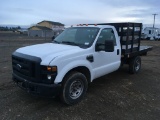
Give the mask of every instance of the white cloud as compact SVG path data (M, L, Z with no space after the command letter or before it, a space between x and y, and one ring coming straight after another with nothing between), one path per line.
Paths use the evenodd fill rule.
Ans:
M121 22L135 22L152 23L153 19L152 13L156 12L160 12L158 8L158 4L157 0L153 0L153 2L151 2L151 0L146 1L142 0L141 1L137 0L132 1L130 0L125 0L121 1L117 0L76 0L63 0L59 1L53 0L44 0L46 1L38 0L17 0L16 2L12 0L8 0L1 2L0 9L0 14L1 18L0 20L0 24L12 24L29 25L44 20L48 20L61 22L67 25L83 23L88 23ZM160 21L157 20L160 19L160 15L156 17L157 21L156 22L160 24Z

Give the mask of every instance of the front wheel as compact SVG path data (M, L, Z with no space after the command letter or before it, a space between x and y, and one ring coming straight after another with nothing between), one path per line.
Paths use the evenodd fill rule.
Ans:
M131 58L130 62L129 63L129 72L132 74L138 73L140 71L141 67L141 58L139 56Z
M62 91L61 92L60 97L62 101L63 102L68 105L73 105L81 101L84 96L85 96L88 86L88 82L84 74L83 74L79 72L71 72L71 73L67 75L64 79L62 87Z

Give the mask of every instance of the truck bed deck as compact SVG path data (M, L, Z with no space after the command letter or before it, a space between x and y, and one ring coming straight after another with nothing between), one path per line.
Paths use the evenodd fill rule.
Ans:
M148 51L152 50L153 47L151 46L140 46L139 50L137 51L136 49L134 52L130 52L130 53L126 55L121 55L124 57L131 57L139 55L139 56L146 55ZM122 51L126 51L126 48L124 47L122 47ZM137 48L137 46L133 46L133 50L135 48ZM129 48L128 50L130 50ZM130 46L129 47L130 49Z
M140 46L139 55L146 55L148 51L152 50L153 47L151 46Z
M140 51L147 50L151 50L152 48L152 46L140 46Z
M140 47L139 51L146 50L148 50L149 48L149 50L153 47L151 46L140 46ZM124 46L122 46L122 50L126 50L126 47ZM131 49L131 45L127 47L129 48L127 49ZM138 47L136 46L136 45L132 47L134 48Z

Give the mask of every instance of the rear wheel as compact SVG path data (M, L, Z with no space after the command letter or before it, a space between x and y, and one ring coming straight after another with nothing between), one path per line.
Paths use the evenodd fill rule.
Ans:
M60 96L60 97L62 101L63 102L68 105L73 105L81 101L84 96L85 96L88 86L88 82L84 74L83 74L79 72L71 72L71 73L67 75L64 79L64 80L61 93Z
M150 37L145 38L148 40L150 40Z
M140 71L141 67L141 59L138 55L137 57L134 57L130 60L129 65L129 72L132 74L138 73Z

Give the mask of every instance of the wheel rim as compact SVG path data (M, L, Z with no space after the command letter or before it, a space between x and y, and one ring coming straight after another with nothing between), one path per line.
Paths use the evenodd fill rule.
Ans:
M138 60L136 60L135 69L137 72L140 68L140 61Z
M76 99L81 96L82 93L84 89L84 85L83 84L80 80L77 80L73 82L72 83L69 90L70 96L72 99Z

